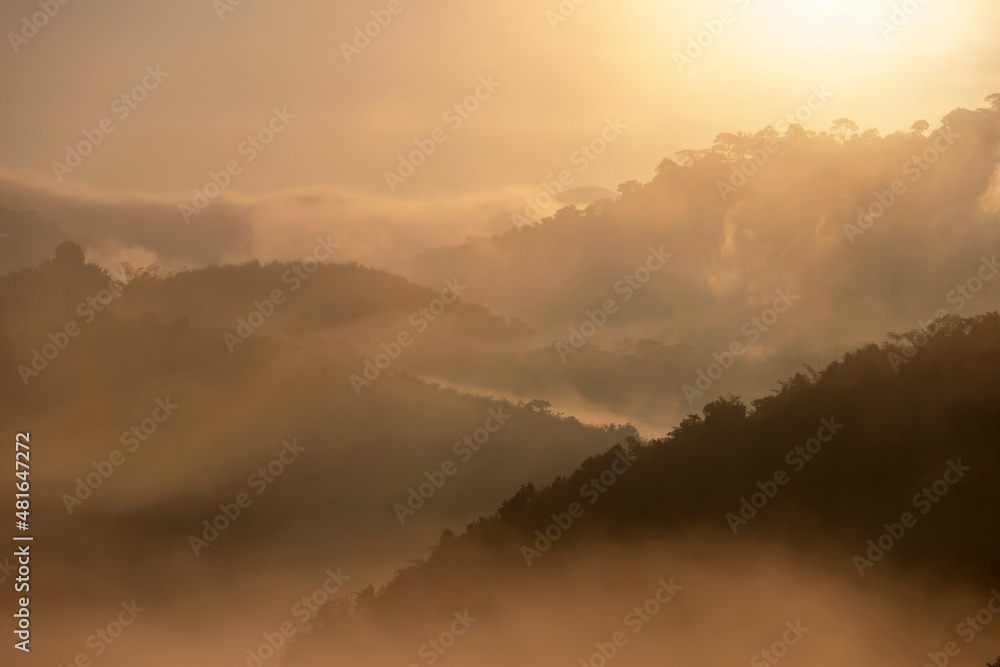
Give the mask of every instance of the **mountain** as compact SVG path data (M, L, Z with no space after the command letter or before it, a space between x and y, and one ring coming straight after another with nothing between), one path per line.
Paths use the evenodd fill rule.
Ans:
M759 623L749 610L771 618L775 601L794 604L776 613L794 619L807 607L843 632L884 641L904 631L871 620L871 614L897 614L917 655L922 654L912 629L980 607L956 605L957 596L985 605L999 573L1000 537L981 517L996 514L1000 456L1000 314L943 318L927 332L918 329L857 350L809 377L799 374L782 383L780 390L747 404L731 396L710 403L701 414L689 416L666 437L646 443L627 438L605 453L586 459L576 471L545 486L526 484L491 515L480 517L457 536L447 531L429 558L399 572L385 587L361 591L352 604L332 605L314 632L295 649L304 665L314 656L347 657L360 665L391 659L401 664L457 610L471 610L478 623L447 660L476 655L478 665L572 663L595 652L621 651L620 664L645 664L655 654L687 655L724 619L743 618L730 635L742 636ZM606 643L622 622L634 631L653 621L627 609L657 595L665 611L656 631L634 638L631 650ZM782 588L820 571L819 585L807 595L791 595ZM394 637L384 652L374 637ZM933 610L911 606L917 598ZM857 647L851 655L876 655ZM544 629L528 621L545 618Z
M39 608L51 630L100 622L104 608L128 599L158 610L195 603L192 620L245 612L256 616L232 631L249 635L274 601L317 572L337 566L357 577L383 579L418 553L445 527L470 520L516 490L525 478L543 484L571 470L576 461L636 432L629 426L591 426L552 412L544 401L515 403L491 396L460 393L422 380L352 345L349 331L410 333L415 342L398 357L423 354L460 332L471 348L503 341L516 347L519 328L451 297L445 315L425 326L408 316L422 308L436 311L440 292L416 287L399 278L352 266L323 266L297 291L280 280L294 265L216 267L159 278L152 269L109 273L86 261L80 247L65 243L42 265L0 276L0 352L5 368L0 394L5 410L0 420L11 433L29 428L45 473L31 482L38 540L48 546L33 562L36 575L57 591ZM235 322L271 299L269 324L242 338ZM230 606L234 598L248 602L237 610ZM365 368L374 358L378 375Z
M754 133L722 133L708 149L683 151L659 164L650 182L630 181L619 186L619 197L582 210L569 207L534 225L519 225L505 234L421 252L403 272L419 284L432 285L458 274L469 284L468 297L525 322L545 342L566 341L608 298L620 307L587 341L607 347L624 338L722 349L741 336L741 326L771 306L780 290L801 296L791 313L766 331L762 344L771 350L797 346L817 350L842 344L847 350L884 331L908 328L942 308L966 308L969 301L953 290L971 278L1000 242L996 172L1000 164L1000 96L991 96L989 108L952 110L933 131L926 122L882 137L876 130L813 132L794 124L783 135L770 126ZM1000 291L976 293L974 313L1000 307ZM657 271L644 268L653 249L671 255Z

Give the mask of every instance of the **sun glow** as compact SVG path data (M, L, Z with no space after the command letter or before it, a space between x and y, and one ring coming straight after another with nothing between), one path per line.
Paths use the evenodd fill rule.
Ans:
M826 50L832 47L851 45L876 44L880 36L877 27L878 22L885 14L885 3L877 1L853 0L778 0L772 4L761 7L761 15L775 38L780 33L784 41L795 43L809 50Z
M786 2L789 8L817 19L833 19L844 18L870 22L878 19L882 12L881 2L874 2L866 0L800 0L793 2Z
M913 0L907 3L889 0L773 0L756 6L757 11L747 11L748 23L754 23L751 40L758 52L775 52L809 59L834 60L844 63L862 60L874 54L896 52L899 45L912 41L913 35L921 35L921 50L946 48L958 32L956 28L958 10L950 5L935 5L925 0Z

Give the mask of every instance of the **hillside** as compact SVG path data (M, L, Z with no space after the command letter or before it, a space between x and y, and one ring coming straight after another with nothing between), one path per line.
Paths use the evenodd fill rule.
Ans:
M549 410L544 402L512 402L490 396L462 393L420 380L396 365L366 376L366 355L335 328L374 313L419 337L408 313L431 302L437 294L388 276L350 266L325 266L315 280L324 283L296 304L291 291L272 327L255 332L230 350L224 334L235 330L235 314L251 310L253 293L269 299L269 287L289 266L243 266L164 278L147 271L118 279L85 260L78 247L64 244L51 261L0 277L0 357L6 369L0 391L5 410L0 422L13 432L31 424L33 438L44 445L45 473L33 484L39 538L49 546L36 562L37 572L58 589L59 610L47 609L54 622L84 600L116 604L125 595L164 607L197 598L204 617L217 613L219 601L237 597L255 601L254 614L283 589L336 562L358 576L382 580L424 548L442 528L470 520L516 490L525 477L543 483L571 470L576 461L636 432L629 426L591 426ZM512 335L504 321L454 300L439 331L455 326L475 347L475 335L503 340ZM254 500L220 536L205 527L235 502L244 492ZM449 477L426 498L410 499L413 491L448 465ZM276 592L271 575L293 553L298 564ZM191 292L174 312L166 305L178 280ZM387 283L396 300L388 304L374 296ZM333 303L327 317L317 300L327 293ZM343 304L352 297L359 306L353 311ZM372 378L356 386L354 376ZM149 574L170 571L169 579Z
M301 656L365 650L349 636L402 635L416 640L422 630L409 627L415 614L440 621L455 609L476 608L482 615L471 655L500 640L499 627L506 627L521 660L541 665L538 651L560 654L560 647L542 648L527 627L516 631L505 589L524 606L531 587L553 591L545 601L551 627L565 627L574 613L568 581L602 582L615 591L633 590L631 568L614 566L614 558L630 561L652 549L673 573L727 563L724 576L753 577L758 567L788 561L786 574L820 561L833 579L869 606L884 606L883 589L899 584L930 598L968 588L985 591L995 584L1000 560L1000 537L982 518L998 512L996 490L1000 473L1000 314L973 317L941 319L931 338L917 331L860 349L809 377L797 374L772 395L755 400L749 407L735 397L714 401L699 415L691 415L667 436L646 444L626 439L607 452L587 459L573 474L545 486L525 485L493 514L473 522L458 536L446 533L428 560L402 571L382 589L364 591L352 605L330 610L324 625L300 647ZM663 628L650 641L660 646L677 629ZM649 569L640 557L637 570Z

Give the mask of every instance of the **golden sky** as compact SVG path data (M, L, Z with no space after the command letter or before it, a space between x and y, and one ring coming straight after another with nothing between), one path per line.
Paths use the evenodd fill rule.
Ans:
M35 2L12 0L0 8L0 26L5 32L0 78L5 94L0 131L0 167L35 172L58 184L52 164L66 159L66 148L110 118L115 128L61 184L97 189L161 194L190 192L235 159L241 166L231 183L232 193L262 195L290 188L336 188L369 196L411 199L529 187L572 166L576 150L600 136L609 118L626 127L572 184L612 187L628 179L649 180L657 163L677 150L706 147L720 131L756 131L806 103L815 85L833 93L803 125L821 131L840 116L886 132L907 128L919 118L934 123L955 106L976 108L986 95L1000 90L995 33L1000 10L992 0L863 1L859 0L725 0L718 2L631 0L510 0L501 3L413 0L346 2L244 0L238 7L221 0L140 3L111 0L67 3L27 40L22 17L41 11ZM415 173L390 192L385 173L438 128L442 142ZM269 124L275 108L295 115L264 150L253 151L240 143ZM114 101L141 83L157 65L166 75L133 110ZM374 13L386 23L365 47L345 50ZM703 54L678 67L691 39L712 28L718 35L702 34ZM467 118L445 112L478 91L481 98ZM914 10L889 31L894 5Z

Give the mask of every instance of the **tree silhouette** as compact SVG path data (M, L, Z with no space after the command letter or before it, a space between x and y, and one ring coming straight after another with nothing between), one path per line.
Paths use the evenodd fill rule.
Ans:
M465 549L478 545L509 561L510 567L524 566L517 548L579 497L578 488L610 468L623 450L637 459L620 482L607 490L579 522L591 528L568 531L551 550L570 555L593 534L668 535L692 529L718 530L732 537L721 518L738 506L740 496L781 470L793 478L771 505L739 530L781 539L814 538L815 543L839 542L853 549L882 530L886 517L899 516L900 503L941 475L952 463L975 461L975 472L958 482L942 509L935 530L910 533L893 550L891 562L966 574L970 580L992 581L1000 555L1000 539L978 524L983 512L998 509L985 491L1000 480L1000 455L995 444L1000 428L1000 381L1000 313L968 318L946 318L916 356L896 372L888 362L888 353L900 350L900 343L868 344L809 376L799 374L781 383L774 395L755 400L751 411L737 396L727 395L708 404L701 415L690 415L666 437L643 444L634 439L583 462L577 471L542 488L526 483L490 517L480 517L461 534L433 551L425 566L409 570L382 589L375 603L397 609L418 602L423 591L448 584L435 579L461 570ZM806 458L804 445L813 439L822 446ZM558 568L558 556L546 555L546 564Z
M57 246L54 252L56 265L72 268L82 266L85 262L85 254L82 248L74 242L70 241L65 241Z
M861 128L853 121L847 118L841 118L833 121L833 125L831 129L831 133L839 137L842 142L846 142L850 137L859 133Z

